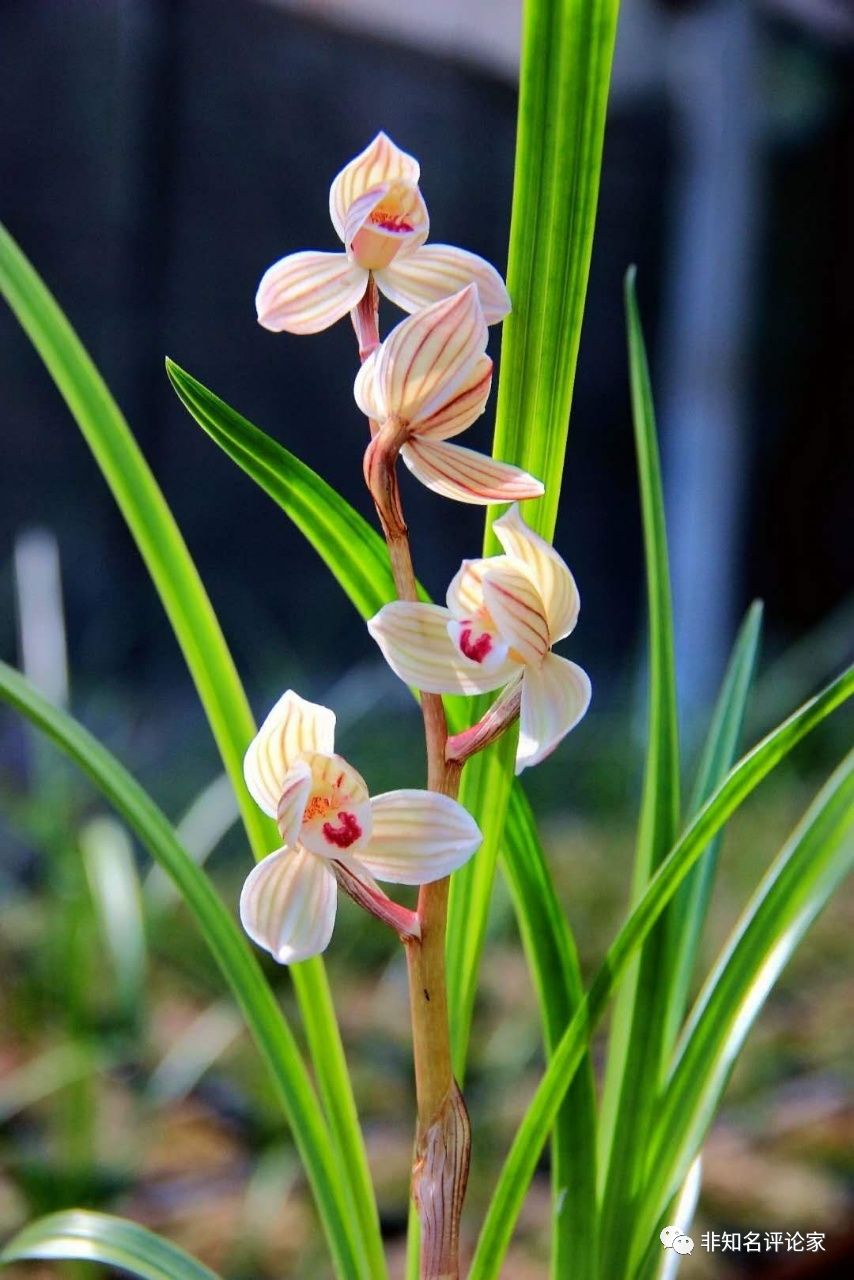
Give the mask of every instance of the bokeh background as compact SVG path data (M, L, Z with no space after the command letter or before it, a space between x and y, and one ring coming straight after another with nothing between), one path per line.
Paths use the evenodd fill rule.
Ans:
M253 297L262 269L291 249L336 247L325 207L330 177L381 128L420 159L434 236L505 264L516 118L517 0L5 0L0 11L0 187L5 221L56 293L121 404L187 537L259 715L288 684L338 710L342 749L378 789L417 782L422 770L417 717L345 600L281 513L198 430L170 391L162 365L167 354L318 470L367 516L360 466L365 431L350 396L356 356L347 324L310 340L266 333L255 324ZM570 652L594 677L595 705L583 725L528 782L588 974L625 911L644 722L643 583L621 301L622 273L634 261L653 363L665 468L685 741L696 746L740 616L754 596L766 601L766 642L746 739L750 743L840 667L851 635L852 237L854 15L844 0L625 0L557 544L578 577L585 608ZM263 1075L191 923L85 786L3 712L0 734L0 1233L40 1212L74 1202L115 1209L167 1233L231 1277L325 1277L325 1261L298 1164ZM27 668L116 751L184 829L232 902L249 866L201 713L162 611L110 495L56 391L9 313L0 313L0 655ZM783 978L745 1052L709 1145L697 1229L826 1231L827 1255L708 1254L698 1249L683 1267L685 1277L850 1275L854 1115L851 1096L851 896L834 901ZM346 906L329 957L393 1258L401 1258L411 1099L404 970L388 939ZM467 1231L475 1231L494 1173L541 1068L536 1017L507 898L499 884L484 969L468 1092L477 1138ZM759 875L837 757L850 723L837 716L747 808L728 837L703 965L709 964ZM441 595L462 554L477 554L481 517L403 480L418 569L429 590ZM506 1267L511 1280L547 1275L548 1175L544 1160ZM144 879L143 925L134 908L135 867ZM491 411L470 435L488 446ZM288 976L276 974L277 991L291 1008Z

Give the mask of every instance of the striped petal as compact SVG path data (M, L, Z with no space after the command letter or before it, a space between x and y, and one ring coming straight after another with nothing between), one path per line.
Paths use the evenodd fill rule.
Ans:
M342 169L331 184L329 202L330 216L337 233L343 242L345 235L345 224L349 208L356 200L373 187L400 179L416 184L420 175L420 166L416 160L396 146L384 132L380 132L368 146Z
M381 397L388 413L410 422L429 418L438 412L467 382L473 366L485 350L488 334L474 287L470 287L423 310L396 326L383 343L379 353L376 374Z
M509 464L497 461L479 452L440 440L427 440L415 435L400 451L407 468L431 490L451 499L472 504L485 505L494 502L505 502L540 496L544 491L543 484L527 473Z
M454 616L461 619L471 617L484 609L483 586L483 578L498 557L465 559L448 587L446 595L446 605ZM501 563L509 563L508 557L500 557Z
M289 689L273 707L247 750L244 760L244 776L249 791L261 809L271 817L276 817L279 802L290 768L301 754L313 752L331 754L334 748L335 714L329 709L305 700Z
M370 419L382 423L388 416L378 385L376 375L379 350L377 347L367 358L361 366L354 383L354 395L359 408Z
M516 761L516 774L520 773L527 767L537 764L550 754L562 739L580 720L588 708L591 696L590 678L579 666L550 652L538 668L526 667L522 685L519 740Z
M350 257L362 267L374 271L386 268L398 254L411 252L425 241L429 233L429 216L421 193L415 184L400 180L376 186L356 199L347 211L344 229L344 243Z
M452 617L448 610L435 605L397 601L387 605L368 622L368 629L394 672L407 683L427 692L472 694L494 690L506 684L519 670L518 664L508 658L499 668L484 670L474 661L465 658L453 642L448 630Z
M262 277L256 297L258 320L263 327L275 332L285 331L297 334L310 334L326 329L350 311L362 298L367 284L368 272L357 264L351 263L345 254L304 251L289 255L273 264Z
M470 426L484 411L492 383L493 361L484 353L472 365L466 376L450 398L445 399L437 409L428 418L419 413L415 426L419 437L440 440L457 435Z
M304 760L298 760L291 767L286 777L278 803L276 817L279 830L283 843L288 847L296 844L303 822L303 815L309 800L312 784L312 770Z
M528 574L510 561L496 564L496 560L505 561L505 557L495 557L483 578L484 604L501 637L525 664L539 666L549 648L548 626L541 597Z
M451 246L439 244L428 244L396 257L389 266L377 273L376 280L379 288L388 299L411 314L471 284L476 284L486 323L492 325L502 320L511 311L511 303L502 277L492 265L476 254Z
M552 547L526 524L515 505L493 524L493 528L506 552L518 560L527 568L540 593L546 612L552 644L568 635L575 628L580 608L580 597L574 578L564 561Z
M271 954L279 963L290 964L321 953L328 946L334 926L337 904L337 886L333 873L322 861L302 848L280 850L269 855L259 863L247 877L240 898L240 918L244 929L251 939Z
M482 842L481 832L470 814L457 802L446 796L421 790L399 790L372 797L373 834L368 845L359 852L359 859L373 876L385 882L413 885L429 883L450 874L470 858Z

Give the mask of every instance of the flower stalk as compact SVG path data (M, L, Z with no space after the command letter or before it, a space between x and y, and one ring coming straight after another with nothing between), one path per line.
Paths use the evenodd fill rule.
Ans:
M459 1275L459 1227L470 1163L471 1133L467 1110L452 1070L445 964L445 944L450 878L446 877L420 887L416 914L418 934L404 937L408 973L417 1109L417 1123L411 1189L418 1211L421 1230L421 1280L456 1280ZM370 418L372 438L365 455L365 480L375 504L388 548L398 599L414 603L419 598L408 534L401 503L395 463L405 436L398 419L392 418L381 426ZM446 759L447 725L441 695L424 692L421 697L427 756L428 790L457 799L462 763ZM364 298L351 314L363 363L379 346L377 288L371 279Z

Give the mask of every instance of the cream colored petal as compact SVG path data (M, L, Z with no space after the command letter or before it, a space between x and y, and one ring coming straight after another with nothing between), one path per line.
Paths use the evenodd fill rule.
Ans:
M473 694L493 690L507 683L519 670L518 665L508 659L501 668L484 672L475 662L465 659L456 647L447 631L451 616L447 609L432 605L397 601L386 606L368 622L368 628L390 666L407 683L428 692Z
M269 855L254 868L247 878L240 897L240 918L244 929L251 939L270 953L279 963L290 964L321 953L328 946L334 926L337 904L337 884L331 871L322 861L302 848L280 850Z
M348 850L354 853L366 843L371 833L371 812L367 787L361 775L340 756L317 753L305 758L311 773L311 793L304 811L299 841L316 856L339 859Z
M457 802L446 796L421 790L399 790L372 797L373 832L370 842L359 854L359 859L377 879L387 882L412 885L429 883L450 874L470 858L482 841L481 832L470 814Z
M479 452L440 440L428 440L415 436L400 451L406 466L425 486L447 498L476 505L510 501L539 496L545 491L542 483L516 467L495 460Z
M460 568L449 585L446 595L446 604L451 613L458 619L470 618L484 609L483 588L483 577L496 557L463 560ZM506 561L507 557L500 557L501 563Z
M539 665L549 648L549 633L542 600L530 577L523 569L501 557L494 557L484 576L483 583L484 603L501 637L516 654L527 664Z
M527 767L537 764L550 754L563 738L580 720L587 710L591 696L590 678L579 666L550 652L538 668L526 667L522 685L519 741L516 762L516 774L520 773Z
M429 218L426 205L417 186L411 183L399 180L375 187L354 201L347 213L344 229L344 243L351 259L368 270L375 271L386 268L398 254L407 254L423 244L429 233Z
M308 764L303 760L298 760L291 766L285 779L281 795L278 802L276 818L282 840L286 846L292 846L296 844L303 822L303 814L309 799L312 783L312 773Z
M426 418L420 414L413 425L419 437L438 440L447 439L460 433L470 426L484 411L492 385L493 362L485 353L473 363L465 378L450 398L444 399L436 411Z
M410 422L435 415L467 382L473 366L485 349L488 333L474 288L470 287L421 311L395 327L380 347L376 376L382 398L388 412Z
M289 770L301 754L318 751L331 754L334 749L335 714L329 709L305 700L289 689L273 707L247 750L244 760L244 777L249 790L258 805L271 817L276 817L279 801Z
M406 311L415 312L474 283L477 287L486 323L490 325L500 322L511 310L510 298L500 274L491 264L476 254L451 246L439 244L428 244L395 258L391 265L377 274L377 284L386 297Z
M493 524L493 528L506 552L522 563L528 570L537 586L545 606L552 645L574 630L579 615L580 599L575 581L565 562L551 546L524 522L518 508L514 506Z
M376 375L379 347L367 357L361 366L354 383L354 395L359 409L369 418L381 423L388 417L378 386Z
M352 203L372 187L398 179L417 184L420 174L420 166L416 160L396 146L384 132L380 132L368 146L342 169L331 183L329 205L331 219L338 235L343 240L347 212Z
M275 332L285 331L297 334L311 334L326 329L350 311L362 298L367 284L368 271L350 261L344 253L330 253L303 251L288 256L273 264L262 277L256 297L258 320L262 326Z

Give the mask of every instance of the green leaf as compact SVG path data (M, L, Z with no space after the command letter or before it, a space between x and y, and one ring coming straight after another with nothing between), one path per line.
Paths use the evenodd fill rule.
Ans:
M483 837L477 856L457 871L452 879L449 900L447 936L447 973L449 1013L454 1074L461 1084L465 1079L470 1033L477 989L479 968L486 934L488 915L498 858L505 841L505 827L510 794L521 789L513 779L517 733L506 734L494 744L468 762L462 777L459 795L460 802L478 821ZM490 705L491 698L473 699L469 722L475 723Z
M679 824L679 740L672 615L663 493L648 364L640 324L632 269L626 275L625 290L632 407L641 501L649 619L649 694L646 762L631 899L637 903L656 868L674 842ZM646 941L621 988L613 1015L602 1110L601 1147L604 1190L602 1218L602 1268L605 1275L619 1275L619 1259L627 1243L622 1225L629 1220L644 1136L649 1126L663 1064L667 991L672 972L666 965L667 927L664 919Z
M352 1220L351 1202L341 1177L340 1161L330 1142L330 1134L300 1053L252 950L205 875L182 848L165 816L119 762L68 714L51 705L14 669L0 662L0 697L30 720L80 766L176 884L240 1006L262 1057L271 1073L308 1176L339 1274L345 1280L373 1280L377 1273L368 1265Z
M688 808L689 817L696 813L727 772L736 758L755 672L761 631L762 602L754 602L748 612L737 637L712 718ZM664 1040L665 1052L669 1055L675 1042L688 998L698 945L705 921L714 881L721 840L720 835L709 847L687 878L665 914L667 936L665 968L669 976Z
M717 1108L737 1056L768 995L810 925L854 866L854 751L833 774L759 884L702 989L676 1053L675 1062L657 1113L655 1133L646 1153L647 1184L635 1224L635 1256L642 1252L664 1204L685 1176L700 1147Z
M585 996L576 946L556 893L524 791L518 785L511 794L506 832L503 869L512 894L528 964L536 988L543 1019L546 1051L550 1057ZM597 1156L597 1098L592 1059L587 1052L555 1118L551 1151L551 1169L554 1207L551 1273L556 1280L571 1274L575 1278L595 1275L598 1255Z
M188 550L155 479L115 401L56 301L8 233L0 226L0 287L57 385L103 473L149 571L183 653L235 793L254 856L259 859L276 846L279 834L250 798L243 779L242 758L256 727L220 626ZM340 1160L340 1174L347 1182L360 1228L377 1276L386 1274L377 1208L336 1017L322 961L315 958L292 968L291 974L305 1026L312 1061Z
M51 1214L28 1225L15 1235L0 1254L0 1262L6 1264L27 1259L61 1260L68 1259L95 1261L127 1272L144 1280L220 1280L217 1275L177 1246L151 1231L123 1218L84 1210L72 1210Z
M850 668L768 735L734 767L686 829L653 876L645 892L610 947L585 998L557 1046L514 1139L496 1185L467 1280L493 1280L497 1276L536 1165L559 1108L585 1054L591 1036L639 945L644 941L683 880L717 832L758 785L811 730L854 693L854 668Z
M526 519L548 540L553 536L560 495L569 416L587 285L599 187L606 111L619 0L528 0L523 7L522 55L508 271L508 286L514 308L503 324L494 455L523 467L545 482L545 496L526 506Z
M296 525L333 572L362 616L369 617L397 595L384 542L365 520L310 468L229 406L171 360L166 359L167 374L177 394L197 423L277 504Z

